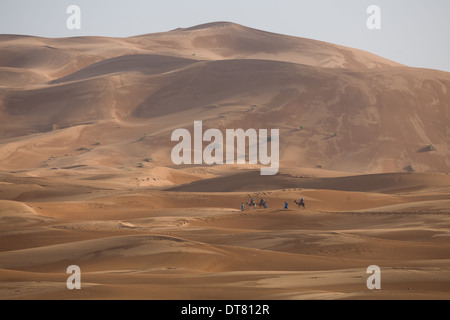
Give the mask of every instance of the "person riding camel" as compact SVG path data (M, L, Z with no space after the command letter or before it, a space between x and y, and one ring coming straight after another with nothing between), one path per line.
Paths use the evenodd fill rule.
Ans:
M306 205L303 197L300 197L300 199L297 203L297 201L295 201L296 203L299 207L303 207L305 210L306 206Z
M304 199L305 198L301 197L300 196L299 205L303 205L304 203Z

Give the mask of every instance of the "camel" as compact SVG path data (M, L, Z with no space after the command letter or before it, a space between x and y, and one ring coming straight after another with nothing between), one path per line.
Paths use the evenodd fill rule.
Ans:
M299 202L295 200L293 201L300 207L298 208L303 207L304 211L306 208L306 206L304 201L303 200Z

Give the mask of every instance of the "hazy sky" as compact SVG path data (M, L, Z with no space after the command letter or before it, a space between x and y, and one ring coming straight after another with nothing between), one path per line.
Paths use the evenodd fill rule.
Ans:
M166 0L162 1L144 0L0 0L0 34L22 34L49 37L93 36L105 36L124 37L148 33L167 31L180 27L188 27L208 22L219 21L229 21L268 31L320 40L369 51L387 58L410 66L430 68L450 71L450 0L275 0ZM66 25L66 21L69 16L66 12L69 5L78 5L81 9L81 30L69 30ZM369 30L366 23L369 16L366 9L371 5L378 5L381 9L381 30Z

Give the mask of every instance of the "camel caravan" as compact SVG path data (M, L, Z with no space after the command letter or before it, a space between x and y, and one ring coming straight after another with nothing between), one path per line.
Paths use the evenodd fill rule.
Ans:
M257 209L255 208L264 209L268 209L268 205L267 201L263 198L258 202L256 202L254 198L251 198L249 202L243 203L241 205L241 211L245 211L245 205L246 205L251 209ZM294 199L294 203L300 208L306 209L306 205L305 201L303 197L301 197L298 201ZM289 205L289 204L286 200L284 209L287 210Z

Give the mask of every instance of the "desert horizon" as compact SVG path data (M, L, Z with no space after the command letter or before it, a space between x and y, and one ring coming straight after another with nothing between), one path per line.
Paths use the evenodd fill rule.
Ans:
M450 72L410 67L364 51L326 42L258 30L230 22L213 22L196 26L123 38L101 37L48 38L0 34L0 300L38 299L249 300L450 300ZM251 163L252 153L246 150L243 163L206 164L196 158L194 146L205 148L211 140L201 140L205 131L225 133L229 130L279 130L279 142L269 135L270 155L279 152L276 175L261 175L267 164ZM192 133L193 160L176 166L172 152L177 143L170 137L177 128ZM68 267L75 265L81 269L81 290L67 289ZM381 268L381 289L369 289L367 268L375 265ZM226 142L215 139L215 156L225 160ZM199 143L195 136L195 122L203 126ZM305 207L297 204L303 197Z

